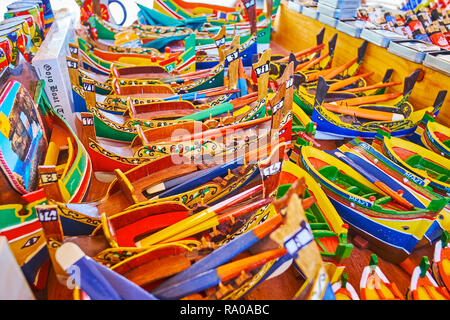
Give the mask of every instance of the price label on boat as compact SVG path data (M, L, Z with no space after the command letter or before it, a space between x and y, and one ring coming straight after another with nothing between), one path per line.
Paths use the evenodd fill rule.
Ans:
M57 174L56 172L52 172L50 173L44 173L40 174L40 176L42 184L47 184L57 182Z
M215 44L218 48L219 47L223 45L225 45L226 41L226 40L225 36L217 40L215 40Z
M94 84L90 83L83 82L83 90L87 92L94 92Z
M78 69L78 63L75 61L71 60L67 60L67 67L73 69Z
M264 64L258 67L257 67L254 69L257 77L261 76L263 74L268 72L269 70L269 62L268 62Z
M280 162L276 162L278 163L274 163L267 167L262 170L262 173L264 178L269 177L276 174L280 172L281 170L282 163Z
M85 126L92 126L94 125L94 121L93 117L84 117L80 118L82 119L82 125Z
M244 2L245 8L248 9L255 5L255 0L252 0Z
M285 241L284 246L290 255L295 258L298 251L299 251L308 244L313 241L313 237L312 232L308 225L307 225L305 221L302 221L300 225L300 229L291 237L287 240Z
M54 208L48 209L44 209L40 208L42 209L38 209L37 213L39 221L44 222L46 222L57 221L58 217L57 210Z
M239 54L238 50L235 51L227 55L226 58L227 62L230 63L235 60L238 59L239 55Z
M284 103L284 98L281 99L281 100L272 107L272 115L274 115L283 107Z

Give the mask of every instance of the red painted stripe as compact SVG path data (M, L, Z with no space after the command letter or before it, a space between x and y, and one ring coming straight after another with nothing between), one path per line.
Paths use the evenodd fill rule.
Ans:
M35 232L41 229L41 225L38 219L36 221L23 225L25 224L20 224L15 228L6 231L0 232L0 236L1 235L5 236L8 240L8 241L12 241L22 236L30 233Z

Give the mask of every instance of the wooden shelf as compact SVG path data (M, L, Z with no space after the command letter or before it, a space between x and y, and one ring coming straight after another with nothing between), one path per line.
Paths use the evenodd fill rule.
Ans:
M273 41L288 51L296 52L316 45L316 36L323 27L325 31L324 43L327 43L336 32L338 35L333 65L337 66L345 63L352 59L356 56L357 49L365 40L353 37L323 23L294 11L289 9L286 1L282 0L274 25L275 30L272 36ZM413 104L414 108L417 110L427 107L433 104L439 90L450 89L450 77L444 74L424 66L410 61L389 52L385 49L369 42L362 67L362 72L367 72L372 71L375 73L369 78L369 82L376 82L381 80L386 70L390 68L395 70L392 77L392 81L402 81L415 70L419 68L424 71L424 77L422 81L416 83L409 101ZM437 119L438 121L450 127L450 94L448 93Z

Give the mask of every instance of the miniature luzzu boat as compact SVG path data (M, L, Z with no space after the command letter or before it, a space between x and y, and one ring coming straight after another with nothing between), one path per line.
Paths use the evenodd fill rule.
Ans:
M238 157L234 154L224 156L225 160L215 163L211 161L205 163L200 161L196 164L182 156L173 156L169 155L139 166L124 173L117 168L114 172L116 177L110 184L106 193L102 198L92 202L67 204L57 202L65 235L77 235L90 234L100 223L101 215L104 211L108 217L125 210L144 208L150 204L174 201L192 209L204 204L218 201L247 184L258 174L258 160L267 157L267 152L271 151L273 146L269 144L248 152Z
M407 101L412 90L415 79L410 79L411 81L405 81L405 85L404 92L402 96L389 102L388 101L383 104L366 104L354 106L323 104L316 103L313 111L312 120L317 123L317 132L315 136L316 139L338 139L359 137L368 138L373 138L376 134L379 127L384 126L390 129L393 135L398 136L403 136L413 132L427 110L436 114L439 112L441 105L434 105L430 107L415 111L413 111L413 107ZM328 90L328 86L323 78L320 78L317 90L317 94L324 95Z
M103 299L105 290L86 285L90 281L113 283L113 278L119 282L119 273L147 291L151 289L151 297L158 299L238 299L255 287L269 274L273 273L278 260L295 259L307 279L307 284L293 297L299 299L335 299L321 266L320 256L312 243L312 236L302 213L301 191L297 182L294 187L300 194L291 193L289 197L280 204L274 204L276 208L275 216L263 222L216 249L189 266L189 261L195 259L196 247L191 248L192 253L187 255L177 255L169 246L175 247L178 243L171 243L148 250L116 264L111 269L118 273L101 272L102 279L88 272L82 272L81 289L85 292L76 291L75 299ZM66 270L73 264L82 267L86 265L70 259L72 263L65 263L60 252L73 245L64 244L56 253L56 259ZM269 251L255 246L262 238L273 243L272 247L279 247ZM251 258L236 259L238 254L248 249L253 249ZM113 285L117 293L109 298L120 299L122 289ZM295 245L293 241L302 234L304 241L301 245ZM122 293L128 296L134 293L129 284L130 291ZM111 288L107 283L105 288ZM159 265L156 261L159 256ZM120 281L125 286L125 281Z
M128 67L138 65L145 65L162 69L160 71L186 73L191 72L196 68L191 64L195 63L195 54L192 53L193 36L189 36L184 41L183 51L179 51L168 49L162 54L155 50L148 52L137 53L131 52L117 52L111 51L102 50L88 43L89 39L78 37L76 44L68 44L73 51L78 51L73 55L80 60L80 66L89 71L97 75L101 75L106 76L110 74L111 66L116 65L119 67Z
M361 276L360 287L360 294L361 300L405 300L395 283L390 282L385 275L378 266L378 259L376 255L372 253L370 261L369 266L364 268Z
M440 205L431 205L426 209L418 208L396 196L375 179L367 179L347 164L325 152L309 146L301 147L302 164L319 183L339 213L342 219L348 223L352 229L363 237L369 239L375 252L387 260L394 262L401 262L410 254L416 245L423 237L426 232L446 203L437 203ZM378 188L382 186L384 190Z
M97 96L94 89L94 82L82 78L82 87L72 83L72 92L75 104L80 112L90 111L94 116L95 128L98 136L123 141L131 141L137 134L135 125L139 124L146 128L154 128L193 120L202 121L214 117L215 119L227 117L232 121L231 110L237 119L245 120L254 117L261 117L265 111L265 100L256 102L258 108L254 108L252 100L256 100L255 94L247 95L233 101L236 96L241 96L240 92L247 92L246 87L239 78L239 59L231 63L228 72L230 89L220 90L207 90L211 93L197 92L179 96L173 95L173 99L148 99L153 102L141 103L146 100L142 98L134 99L128 97L123 109L119 104L112 110L110 104L106 105L96 101ZM77 75L75 68L69 67L69 72L72 82L76 82ZM194 105L191 101L180 99L188 95L197 103L203 103Z
M428 112L424 116L422 120L417 126L416 130L412 136L405 138L413 142L431 150L447 158L450 158L450 129L447 127L435 121L436 115ZM447 91L440 91L441 96L439 97L444 101Z
M284 184L278 190L277 197L284 195L285 190L290 187L293 182L304 176L306 189L305 196L313 196L317 201L309 207L305 209L305 213L322 257L326 269L332 283L336 282L341 276L345 266L341 265L342 260L350 256L353 246L347 239L348 228L344 223L330 201L314 179L303 169L291 161L285 161L283 164L280 178Z
M433 278L429 270L430 264L428 259L425 255L421 261L419 265L415 268L411 277L411 281L410 286L407 293L407 299L412 300L450 300L450 294L447 288L439 286L437 282Z
M429 181L429 184L436 193L446 196L450 193L450 160L432 151L406 140L394 137L384 128L381 131L380 129L372 143L375 149L385 154L394 162L414 173L421 178Z
M434 250L433 258L432 271L435 278L441 286L445 286L449 291L450 285L450 267L449 269L450 256L449 235L448 231L444 231L441 237L441 239L436 242Z
M333 283L332 287L336 298L336 300L360 300L358 295L356 291L352 285L348 282L348 277L347 273L344 272L341 277L341 280Z
M45 95L42 82L37 82L34 101L23 85L15 80L9 81L6 68L2 73L1 83L5 83L1 94L0 125L2 182L3 190L0 196L1 201L0 210L1 215L0 224L0 235L6 236L11 249L29 282L33 284L39 269L49 256L43 242L42 230L36 215L35 206L46 202L44 191L57 175L60 179L60 199L69 202L82 201L90 184L92 169L90 159L81 143L68 126L51 107Z
M344 153L367 171L376 176L392 189L397 191L398 193L403 192L404 196L408 197L407 200L419 207L427 208L432 201L436 201L445 197L433 191L428 185L429 182L425 181L412 172L400 166L359 138L358 137L346 144L337 148ZM424 235L430 244L440 237L443 231L450 229L450 204L447 204Z

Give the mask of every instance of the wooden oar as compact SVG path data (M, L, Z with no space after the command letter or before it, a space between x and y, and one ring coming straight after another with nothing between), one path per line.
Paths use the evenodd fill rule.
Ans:
M343 88L360 80L360 79L368 77L374 74L374 72L370 72L366 73L351 77L341 80L338 81L329 85L329 91L336 91Z
M348 89L345 91L348 92L355 93L378 89L388 87L394 86L402 84L403 83L399 81L397 82L392 82L376 84L367 86L354 88Z
M324 48L325 44L324 45L323 43L316 46L294 53L295 58L297 59L303 56L321 51ZM276 61L277 62L288 62L289 60L289 56L287 56L283 58Z
M378 180L379 179L368 172L340 151L333 151L334 155L341 160L347 164L352 167L360 173L372 183L391 197L395 201L409 210L413 210L415 206L405 199L399 194L393 190L383 182Z
M165 288L153 291L155 296L161 299L179 299L191 294L196 293L228 281L244 273L259 267L270 261L278 258L286 254L287 250L284 248L278 248L235 261L218 267L204 272L184 281Z
M371 104L380 102L387 101L398 98L398 97L402 96L402 93L387 93L389 94L384 94L369 96L359 97L336 101L336 103L340 105L353 106L358 106L367 104Z
M389 121L404 120L404 115L397 113L387 112L362 108L345 106L346 105L336 105L328 103L323 103L323 106L328 110L333 112L338 113L369 119L379 121Z
M219 213L235 205L260 193L262 189L262 184L231 197L219 203L197 213L187 218L164 229L164 232L159 232L151 235L143 239L136 243L136 246L146 247L163 241L193 226L197 225L214 217Z

